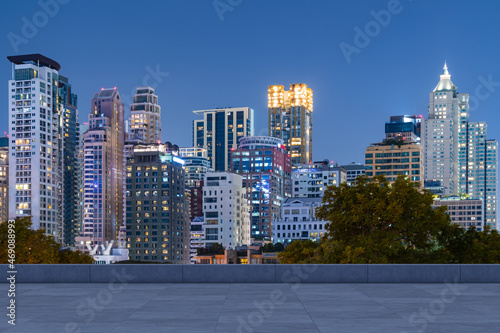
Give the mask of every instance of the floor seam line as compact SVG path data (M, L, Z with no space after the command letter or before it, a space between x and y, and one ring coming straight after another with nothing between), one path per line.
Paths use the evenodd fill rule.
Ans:
M311 320L315 328L317 329L318 333L322 333L321 332L316 323L311 316L308 310L306 309L298 295L296 294L294 289L291 287L290 286L290 284L288 284L294 295L298 298L297 299Z

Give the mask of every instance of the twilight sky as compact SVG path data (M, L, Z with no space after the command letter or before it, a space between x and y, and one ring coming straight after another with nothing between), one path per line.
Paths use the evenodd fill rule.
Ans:
M7 131L8 107L7 81L11 78L11 65L5 56L19 54L40 53L61 63L60 74L68 77L79 100L80 120L86 122L93 93L103 88L117 87L124 100L127 118L133 89L146 83L156 88L162 110L163 138L181 146L192 146L192 110L234 106L247 106L255 109L256 135L267 135L267 87L272 84L306 83L314 92L313 141L313 160L329 159L340 163L363 162L365 146L384 138L384 124L391 115L414 114L426 116L429 94L437 84L445 59L458 91L472 95L471 121L486 121L489 126L488 138L500 139L500 120L498 116L500 101L500 2L491 0L477 1L383 0L379 1L219 0L133 1L59 0L58 9L52 5L56 0L40 0L49 5L50 15L43 14L43 7L36 1L10 1L3 3L0 24L0 73L5 89L0 96L0 133ZM28 26L35 24L35 31Z

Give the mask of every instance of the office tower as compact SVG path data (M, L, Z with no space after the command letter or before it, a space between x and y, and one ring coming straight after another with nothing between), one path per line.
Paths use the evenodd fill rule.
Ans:
M415 142L419 142L421 138L421 128L422 116L415 116L403 115L401 116L391 116L389 122L386 122L385 126L386 140L401 140Z
M203 148L198 148L195 147L191 148L179 148L178 156L184 160L184 167L186 174L186 187L189 189L193 188L204 179L206 173L213 171L210 165L210 161L208 159L207 151Z
M352 162L351 164L343 165L340 166L345 169L347 174L347 185L352 186L356 185L356 179L358 176L365 175L365 165L358 163Z
M58 82L60 65L53 60L39 54L8 56L12 64L12 78L9 82L9 138L10 142L9 155L9 218L13 219L19 217L32 216L33 229L45 229L46 234L54 236L56 242L63 243L64 233L63 220L64 216L63 207L64 190L63 183L63 145L64 129L61 125L63 121L63 116L60 108Z
M497 152L498 144L496 140L487 139L487 124L484 122L469 122L463 120L460 125L466 127L461 132L459 140L459 169L460 175L459 194L466 194L471 198L483 200L485 208L485 218L483 222L494 229L498 227L497 220L497 167L498 159Z
M469 94L458 94L456 87L451 81L451 77L445 64L439 83L430 95L429 116L425 123L425 130L422 138L425 151L425 178L428 184L432 184L434 189L442 188L440 195L461 195L466 194L473 199L482 199L485 206L485 224L490 225L493 229L498 228L497 217L497 167L498 161L496 140L487 139L487 127L485 122L469 122Z
M79 116L77 106L77 95L73 93L71 85L66 77L59 75L59 98L64 134L63 140L64 144L63 180L64 192L64 233L63 244L69 247L75 247L75 239L81 231L82 199L81 184L82 186L80 148L80 129Z
M420 186L423 186L423 149L421 145L403 141L400 145L396 144L373 144L366 149L365 156L365 162L366 174L369 179L373 179L374 176L385 175L387 180L392 183L400 175L405 175L414 182L419 182Z
M450 221L464 228L474 227L479 231L483 231L484 220L485 216L484 203L482 199L475 199L459 197L448 197L446 198L435 198L432 207L437 208L441 206L447 206L447 210L446 212L450 217Z
M6 222L9 218L9 137L1 137L0 140L0 223Z
M337 186L347 181L347 171L343 168L332 162L327 160L310 164L297 164L292 167L292 197L297 198L319 198L323 197L324 191L331 185Z
M277 243L288 244L295 240L310 240L317 241L322 237L326 230L327 221L318 220L315 215L316 208L322 205L322 198L287 198L283 205L281 219L275 220L273 223L273 244Z
M126 198L127 202L126 223L126 235L131 260L144 261L165 261L175 264L187 264L190 260L190 221L188 213L188 202L185 196L185 173L183 169L183 160L177 157L171 148L161 144L135 145L133 155L127 159L126 176Z
M230 162L231 150L236 149L240 138L254 135L254 110L247 107L242 107L238 108L226 108L192 111L198 115L203 116L203 119L193 121L193 147L202 148L207 149L207 156L213 170L218 171L228 171L230 168Z
M155 93L154 89L150 87L140 87L136 89L136 93L133 97L133 101L130 107L130 112L129 135L128 140L135 141L147 144L161 142L161 109L158 103L158 97Z
M125 196L124 198L125 177L124 170L125 166L124 151L125 130L124 121L124 107L118 91L114 89L103 89L95 94L91 102L91 111L89 115L88 129L83 135L83 152L84 156L83 167L83 221L81 237L78 238L80 244L87 243L92 246L96 244L103 244L107 241L117 240L120 228L124 225Z
M234 249L236 246L249 245L250 239L250 225L247 202L243 186L241 175L225 172L214 172L206 175L203 188L204 216L205 246L210 247L216 243L222 244L225 249Z
M312 162L312 153L313 145L312 140L313 134L312 130L313 108L313 91L304 84L290 84L290 91L285 91L283 85L275 85L269 86L268 93L268 106L269 116L268 120L269 128L269 136L276 137L282 139L287 151L291 156L291 160L292 164L306 164Z
M430 102L428 108L428 118L425 123L422 139L422 144L424 148L425 158L425 180L441 181L444 189L444 195L449 195L458 194L459 190L459 180L460 176L458 168L459 158L458 142L461 135L462 128L460 124L463 121L468 121L469 107L469 95L458 93L445 64L439 83L430 94Z
M286 152L281 139L272 137L258 136L241 138L239 148L233 151L231 167L232 172L239 174L243 176L243 185L246 189L247 197L250 203L251 221L251 236L258 239L271 240L272 234L272 221L280 218L282 202L291 195L291 170L290 155Z

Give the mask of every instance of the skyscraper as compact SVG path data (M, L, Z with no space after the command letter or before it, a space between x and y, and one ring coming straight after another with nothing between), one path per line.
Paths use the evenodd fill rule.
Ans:
M124 225L124 195L125 179L124 170L125 166L124 151L125 128L124 123L124 107L119 94L116 89L103 89L94 95L91 104L88 129L83 136L83 152L84 156L83 177L83 224L80 242L88 242L92 245L100 244L117 239L120 227Z
M269 117L268 121L269 127L269 136L276 137L282 139L287 150L291 157L292 164L296 164L300 163L304 164L312 162L312 136L313 102L313 91L304 84L290 84L290 91L285 91L283 85L277 85L269 86L268 93L268 105Z
M81 174L80 143L80 126L77 105L77 95L72 92L72 88L66 77L59 75L59 98L63 129L64 129L64 148L63 153L64 159L63 163L64 208L64 237L63 241L66 246L73 247L75 244L75 237L78 236L81 229L81 216L82 212L81 199L81 187L82 179Z
M133 98L133 102L130 106L131 115L130 116L129 140L147 144L161 142L161 109L158 103L158 97L155 93L154 89L150 87L140 87L136 89L136 93Z
M272 221L281 217L281 212L282 204L286 198L291 196L291 170L290 157L286 152L282 140L274 137L254 136L242 138L238 149L234 150L232 154L232 172L237 173L243 176L243 187L246 188L247 197L250 203L251 221L251 236L254 238L259 238L270 240L272 236Z
M254 110L247 107L241 107L239 108L227 108L204 110L192 111L198 115L203 116L203 119L193 121L193 147L203 148L207 150L207 155L208 159L211 163L212 169L216 171L228 171L230 168L231 151L238 148L238 140L243 137L254 135Z
M461 121L468 121L469 103L469 95L458 93L445 64L438 84L430 95L430 102L428 108L428 118L425 123L422 139L425 154L424 163L425 180L440 181L444 188L444 194L449 195L458 194L459 190L459 178L458 163L459 157L458 142L462 128L460 125Z
M127 202L126 225L127 242L129 246L131 260L158 261L165 261L176 264L188 264L190 259L190 221L188 207L189 203L185 195L185 172L182 166L184 161L177 157L164 144L135 145L132 156L127 159L126 176L126 198Z
M462 195L466 194L473 199L482 199L485 206L485 215L484 224L498 229L497 218L497 170L498 160L497 149L498 145L496 140L487 139L487 126L485 122L469 122L469 95L458 93L445 64L439 83L430 95L429 116L425 123L425 130L423 136L423 143L425 150L425 179L432 184L441 184L443 195Z
M12 78L9 82L9 138L10 142L9 153L9 218L32 216L33 229L44 228L47 234L54 236L57 242L63 243L64 235L63 215L64 181L63 177L64 129L62 125L64 117L60 107L59 96L59 76L60 64L40 54L30 54L8 57L12 64Z

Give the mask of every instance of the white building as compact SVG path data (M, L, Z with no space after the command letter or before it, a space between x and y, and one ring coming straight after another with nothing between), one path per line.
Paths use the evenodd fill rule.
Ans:
M221 172L230 170L231 150L238 148L238 143L240 138L254 135L254 110L248 107L238 107L236 108L226 108L192 111L196 114L204 118L193 121L193 146L199 148L203 148L207 150L207 156L213 170Z
M248 205L242 185L242 176L235 174L224 172L218 172L205 175L203 194L204 227L205 237L205 246L208 247L215 243L220 243L227 249L234 249L236 246L249 245L250 239L250 224L248 212Z
M326 231L325 226L327 221L318 220L315 216L315 209L321 205L321 198L288 198L283 205L282 219L273 221L273 244L279 243L288 244L295 240L305 240L309 239L315 241L319 240L323 236Z
M458 93L445 64L439 83L430 94L430 100L428 108L428 118L423 129L422 140L422 144L424 148L424 166L425 180L441 181L444 188L444 194L449 195L458 194L459 186L459 177L458 166L459 160L458 141L461 134L461 121L468 121L469 103L469 95Z
M449 215L452 222L459 225L463 228L477 227L475 228L480 231L484 230L485 216L485 211L482 199L472 199L468 198L466 199L458 197L450 197L446 198L433 199L433 209L442 206L447 206L447 214Z
M312 164L297 164L292 167L292 197L297 198L321 198L328 186L334 185L336 186L347 181L347 173L345 169L327 161L315 162Z
M150 87L140 87L136 89L136 93L133 97L133 102L130 107L129 140L136 141L147 144L154 143L161 143L161 108L158 103L158 97L155 93L154 89Z
M44 228L47 234L54 236L57 241L62 243L64 238L63 219L63 200L64 196L63 175L63 139L64 135L63 116L59 110L58 94L59 64L53 60L39 54L32 54L7 57L12 63L12 78L8 84L9 106L9 170L9 219L32 216L33 229Z
M498 145L496 140L487 140L487 127L485 122L469 122L469 95L458 93L445 64L439 83L430 95L429 114L424 126L422 142L424 148L425 174L425 180L431 183L441 182L443 195L452 195L467 194L474 199L482 199L485 204L485 224L490 226L494 229L499 227L497 221L497 168L498 160L497 149Z

